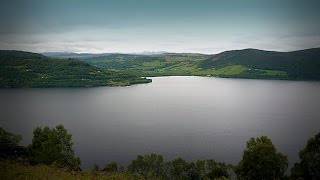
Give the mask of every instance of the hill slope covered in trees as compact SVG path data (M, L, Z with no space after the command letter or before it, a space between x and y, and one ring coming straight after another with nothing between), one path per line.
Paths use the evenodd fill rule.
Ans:
M157 76L180 75L212 76L221 77L241 78L264 79L278 79L301 80L320 80L320 48L302 50L290 52L283 52L267 51L255 49L249 49L228 51L213 55L185 53L167 53L152 55L122 54L102 54L98 55L82 54L77 54L77 56L70 54L70 57L79 57L79 59L97 67L116 70L123 70L141 76ZM58 58L68 58L69 56L65 54L50 54Z
M248 49L240 50L228 51L212 56L206 60L199 63L199 68L210 69L214 68L217 69L229 66L239 65L248 68L241 73L237 75L237 77L246 78L262 78L266 76L274 74L276 78L277 77L281 78L281 73L287 75L282 78L297 80L320 80L320 48L316 48L310 49L290 52L282 52L266 51L254 49Z
M0 87L81 87L104 86L109 86L128 85L138 83L143 83L152 81L145 78L141 78L137 76L118 71L112 71L89 65L88 63L73 59L61 59L49 58L40 54L18 51L0 51Z

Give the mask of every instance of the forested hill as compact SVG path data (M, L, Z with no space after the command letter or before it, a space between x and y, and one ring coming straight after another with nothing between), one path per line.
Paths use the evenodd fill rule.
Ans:
M164 76L171 75L186 76L190 75L203 76L228 77L235 78L266 79L278 79L301 80L320 80L320 48L309 49L291 52L278 52L253 49L236 50L223 52L215 55L179 53L167 53L152 55L122 54L102 54L98 55L90 54L56 54L50 55L60 58L76 57L83 61L100 68L120 70L138 75L147 77L154 76Z
M320 80L320 47L311 49L289 52L278 52L253 49L236 50L223 52L219 54L213 55L178 53L168 53L153 55L115 54L101 54L97 55L89 54L65 54L61 57L61 53L55 53L50 55L58 57L48 57L40 54L18 51L0 51L0 87L83 87L113 85L128 85L136 83L147 82L149 81L138 76L148 77L153 76L182 75L186 76L191 75L259 79L278 79L301 80Z
M199 63L198 67L205 69L210 69L214 68L217 69L222 68L228 66L240 65L249 69L238 76L239 77L246 77L251 78L258 77L262 75L260 69L267 70L274 70L286 72L288 79L305 80L320 80L320 48L312 48L314 49L309 49L290 52L282 52L266 51L254 49L248 49L240 50L228 51L212 56L206 60Z
M109 86L128 85L138 83L151 82L149 80L118 71L112 71L89 65L88 63L73 59L56 59L47 57L39 54L20 51L12 51L0 50L0 87L80 87L103 86Z

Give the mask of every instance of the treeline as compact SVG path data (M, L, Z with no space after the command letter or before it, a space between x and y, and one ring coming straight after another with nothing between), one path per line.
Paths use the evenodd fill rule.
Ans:
M127 168L120 167L116 162L111 162L100 168L95 164L93 171L96 172L111 174L121 173L128 174L135 179L172 179L176 180L229 179L233 178L250 180L254 179L320 179L320 132L308 140L306 147L299 152L300 162L296 163L292 169L290 176L285 175L288 165L287 156L279 152L269 138L265 136L248 139L241 161L237 165L232 165L218 162L213 159L201 160L197 160L193 162L189 162L179 157L170 161L166 161L162 155L156 154L152 154L140 155L129 164ZM42 128L39 127L34 130L32 142L29 146L25 147L17 145L21 140L21 136L13 134L0 127L0 157L3 161L10 160L17 161L23 164L38 165L52 165L56 167L69 169L69 171L81 171L80 165L81 163L80 158L75 155L73 148L72 137L61 124L53 128L46 127Z

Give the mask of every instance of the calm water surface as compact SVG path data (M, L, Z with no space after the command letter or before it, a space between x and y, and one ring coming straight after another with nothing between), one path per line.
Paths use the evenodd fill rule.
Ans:
M227 79L204 77L158 77L153 79L153 83L126 87L114 87L54 89L0 89L0 125L8 130L23 135L23 146L31 143L33 129L38 126L63 124L73 136L75 151L81 157L83 168L92 168L94 163L101 165L111 161L116 161L125 166L139 154L152 153L161 153L167 160L181 156L189 160L212 158L230 163L237 163L241 158L246 142L250 137L265 135L269 136L280 151L287 154L291 165L298 159L298 151L305 146L307 139L320 131L320 82L309 82Z

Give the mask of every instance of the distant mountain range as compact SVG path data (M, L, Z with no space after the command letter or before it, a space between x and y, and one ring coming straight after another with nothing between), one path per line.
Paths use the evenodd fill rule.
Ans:
M43 52L45 53L40 53L43 55L48 57L63 58L80 58L78 59L85 58L89 58L105 56L109 55L111 53L92 54L94 53L81 53L65 52Z
M165 51L143 51L145 52L135 53L100 53L94 54L96 53L83 53L65 52L45 52L41 53L42 55L50 57L63 58L82 58L80 59L86 58L90 58L106 56L110 55L119 54L123 54L140 55L158 55L168 53Z

